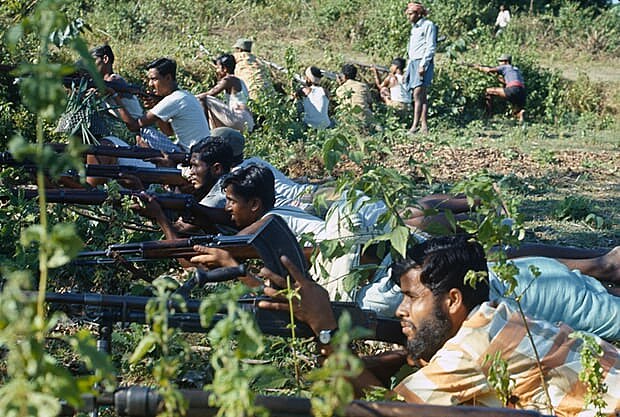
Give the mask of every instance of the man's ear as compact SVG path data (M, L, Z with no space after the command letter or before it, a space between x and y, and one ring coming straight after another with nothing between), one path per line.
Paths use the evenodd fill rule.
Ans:
M216 162L211 165L211 173L218 177L222 176L224 173L223 167L221 163L217 162Z
M466 306L465 306L462 292L456 288L452 288L447 292L445 300L445 304L447 311L451 314L458 314L462 312L462 311L466 311Z
M263 209L263 205L261 200L257 197L252 197L248 202L251 210L255 213L261 213Z

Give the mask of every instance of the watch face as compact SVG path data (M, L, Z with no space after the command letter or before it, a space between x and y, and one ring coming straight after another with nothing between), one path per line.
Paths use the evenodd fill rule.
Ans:
M319 342L323 344L329 344L331 340L332 335L330 330L321 330L319 333Z

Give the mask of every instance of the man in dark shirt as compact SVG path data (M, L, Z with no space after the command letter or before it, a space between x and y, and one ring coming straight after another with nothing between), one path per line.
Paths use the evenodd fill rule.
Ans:
M473 67L488 74L497 74L499 80L505 87L488 87L486 90L486 99L487 115L492 115L492 99L494 95L510 102L512 106L514 116L518 119L520 123L524 122L526 95L526 89L522 74L518 68L511 63L512 59L510 55L504 54L498 58L499 66L495 67L491 67L476 65Z

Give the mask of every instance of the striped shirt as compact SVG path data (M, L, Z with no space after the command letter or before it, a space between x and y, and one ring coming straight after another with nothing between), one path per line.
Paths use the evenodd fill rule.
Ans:
M501 352L501 356L508 364L508 370L515 384L512 394L516 397L516 408L539 411L544 414L551 414L546 405L546 397L542 388L534 353L524 325L519 314L503 303L495 306L490 303L484 303L471 313L455 336L446 342L442 348L432 357L428 365L406 378L394 390L409 402L442 405L455 405L462 404L501 407L501 403L487 381L490 365L485 360L486 356ZM585 386L577 379L581 368L579 352L582 346L581 340L567 337L573 331L566 325L556 326L544 321L527 320L540 357L545 379L548 386L554 411L557 416L594 416L594 409L584 409ZM614 415L614 411L620 409L620 357L618 349L597 337L597 341L605 354L599 358L608 390L604 397L607 404L605 415Z

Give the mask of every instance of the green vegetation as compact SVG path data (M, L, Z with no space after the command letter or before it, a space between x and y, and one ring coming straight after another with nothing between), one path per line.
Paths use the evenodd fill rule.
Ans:
M510 2L514 18L507 30L495 38L492 26L499 2L434 0L431 15L446 38L440 45L431 97L431 134L413 137L405 135L409 121L376 104L377 128L366 129L339 113L339 127L326 131L303 130L289 96L293 90L292 74L272 73L282 94L262 97L251 105L259 126L246 142L246 154L264 157L292 177L335 178L337 189L363 191L372 199L385 199L391 211L380 220L392 231L378 238L402 254L407 232L398 211L426 193L458 191L484 199L477 221L462 225L475 232L486 246L524 240L554 242L585 247L608 247L620 241L620 141L620 80L617 73L620 51L620 8L600 8L596 1L533 1L533 13L515 8L523 2ZM337 340L341 350L325 368L309 373L317 361L311 340L264 338L244 312L235 310L233 302L244 289L218 287L207 291L201 314L205 322L220 306L228 307L230 320L220 321L206 337L185 334L183 344L164 319L171 280L159 280L155 287L134 277L131 271L65 266L80 248L100 249L109 244L160 238L160 234L126 209L106 205L85 209L31 202L9 192L12 186L32 182L26 173L10 168L0 171L0 260L3 289L0 301L0 344L9 352L2 358L0 408L7 416L54 415L62 398L74 404L96 384L109 387L113 366L121 382L155 383L162 387L169 415L184 407L176 388L209 385L223 415L247 415L257 392L310 396L319 415L330 415L353 395L344 379L359 370L359 363L348 353L344 330ZM403 2L273 0L189 1L40 1L12 0L4 2L0 15L0 63L19 66L12 74L0 72L0 149L34 160L55 174L77 164L79 145L71 141L70 152L60 158L42 146L43 140L68 141L66 135L54 131L68 100L59 79L73 70L72 62L88 58L88 46L109 42L118 57L114 68L131 82L144 83L145 64L159 56L172 56L179 63L179 84L196 93L207 90L216 77L201 46L213 53L230 50L236 37L253 37L257 54L299 73L309 64L336 71L348 60L386 65L394 56L404 55L409 28L402 13ZM57 325L58 317L45 314L42 300L25 299L21 290L38 285L40 291L75 289L108 293L157 294L157 302L149 307L150 332L138 325L114 329L112 356L98 354L88 333ZM466 61L492 65L500 53L510 53L523 72L529 89L528 122L523 128L508 120L506 107L498 102L495 117L483 120L483 91L494 79L459 64ZM593 347L585 359L591 372L584 375L594 407L601 392ZM498 363L493 383L505 404L510 398L510 380ZM170 273L183 280L175 263L153 266L148 271L154 277ZM347 278L347 287L357 285L368 275L359 270ZM76 380L64 365L86 364ZM515 223L507 223L496 209L502 205ZM514 273L508 265L501 265L507 279ZM44 189L43 175L40 170L37 184ZM491 182L499 183L502 191L498 195ZM327 248L337 255L343 247Z

